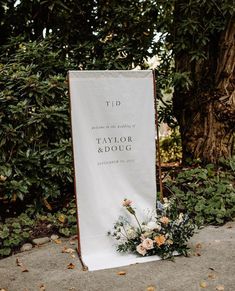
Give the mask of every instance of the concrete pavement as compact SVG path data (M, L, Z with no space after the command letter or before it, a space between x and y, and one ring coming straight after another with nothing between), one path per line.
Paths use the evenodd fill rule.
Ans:
M15 291L62 291L66 290L83 291L158 291L197 291L201 290L212 291L235 291L235 220L221 227L208 226L201 230L191 239L190 244L192 251L191 257L176 257L174 261L157 261L118 268L91 272L82 270L80 263L75 253L62 253L63 247L75 248L75 245L71 246L68 240L62 240L62 244L57 244L52 242L32 249L31 251L25 252L0 260L0 290Z

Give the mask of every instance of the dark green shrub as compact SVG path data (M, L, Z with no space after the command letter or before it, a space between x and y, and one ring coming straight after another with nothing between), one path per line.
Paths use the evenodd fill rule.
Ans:
M52 200L72 192L72 155L71 148L68 87L66 77L68 64L60 59L60 51L52 52L49 41L44 40L40 42L23 43L11 45L16 50L12 52L6 47L8 55L6 59L6 53L1 56L0 71L0 192L0 203L5 202L22 200L27 201L48 199Z
M205 168L199 167L191 169L184 169L177 175L175 179L166 181L166 186L173 194L175 205L178 211L187 212L192 216L197 224L222 224L234 217L235 213L235 193L234 182L235 180L234 169L228 165L233 165L235 161L227 161L227 168L225 172L222 168L216 170L213 165L207 165Z

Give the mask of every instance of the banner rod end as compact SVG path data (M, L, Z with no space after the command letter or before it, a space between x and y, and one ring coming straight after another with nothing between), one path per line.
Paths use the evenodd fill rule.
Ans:
M81 256L80 252L78 248L76 248L78 256L79 259L82 266L82 270L84 271L88 271L89 269L88 268L83 261L83 260Z

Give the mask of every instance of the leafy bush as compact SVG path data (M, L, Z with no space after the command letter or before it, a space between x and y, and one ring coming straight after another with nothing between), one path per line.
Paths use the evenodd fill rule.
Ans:
M234 217L235 213L235 193L234 182L235 180L234 169L228 165L234 165L234 161L227 162L227 169L225 172L222 168L216 169L211 163L204 168L200 167L189 169L185 169L177 175L175 179L166 181L166 187L172 192L175 203L175 207L180 211L187 212L191 214L197 224L222 224Z
M40 214L39 213L35 214L35 208L32 206L28 207L27 211L23 213L17 217L11 218L7 218L4 223L0 223L0 258L10 255L13 251L18 251L21 246L26 242L30 242L34 238L42 236L49 235L57 233L63 236L68 237L76 234L77 230L76 217L76 208L74 200L70 203L59 212L52 214L51 213L47 214L46 213Z
M67 63L60 61L60 51L52 52L51 41L44 40L40 42L14 43L6 48L6 52L1 56L0 71L0 102L1 106L0 117L0 201L11 202L22 200L36 200L53 199L71 192L72 187L72 153L71 148L68 88L66 79Z

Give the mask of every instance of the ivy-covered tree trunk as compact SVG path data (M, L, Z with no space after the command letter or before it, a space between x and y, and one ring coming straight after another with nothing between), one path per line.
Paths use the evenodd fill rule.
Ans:
M221 157L227 158L231 157L234 143L235 117L235 74L234 70L235 66L235 42L234 38L235 32L235 22L233 17L231 17L224 30L211 35L204 51L205 55L203 60L197 61L197 58L193 59L191 55L187 51L181 50L175 54L175 60L176 72L185 73L189 77L190 81L187 85L187 87L181 86L176 87L174 94L173 101L174 111L179 123L182 140L183 152L183 162L187 162L188 158L193 159L200 159L204 162L217 163ZM176 16L175 20L180 17L176 11Z

